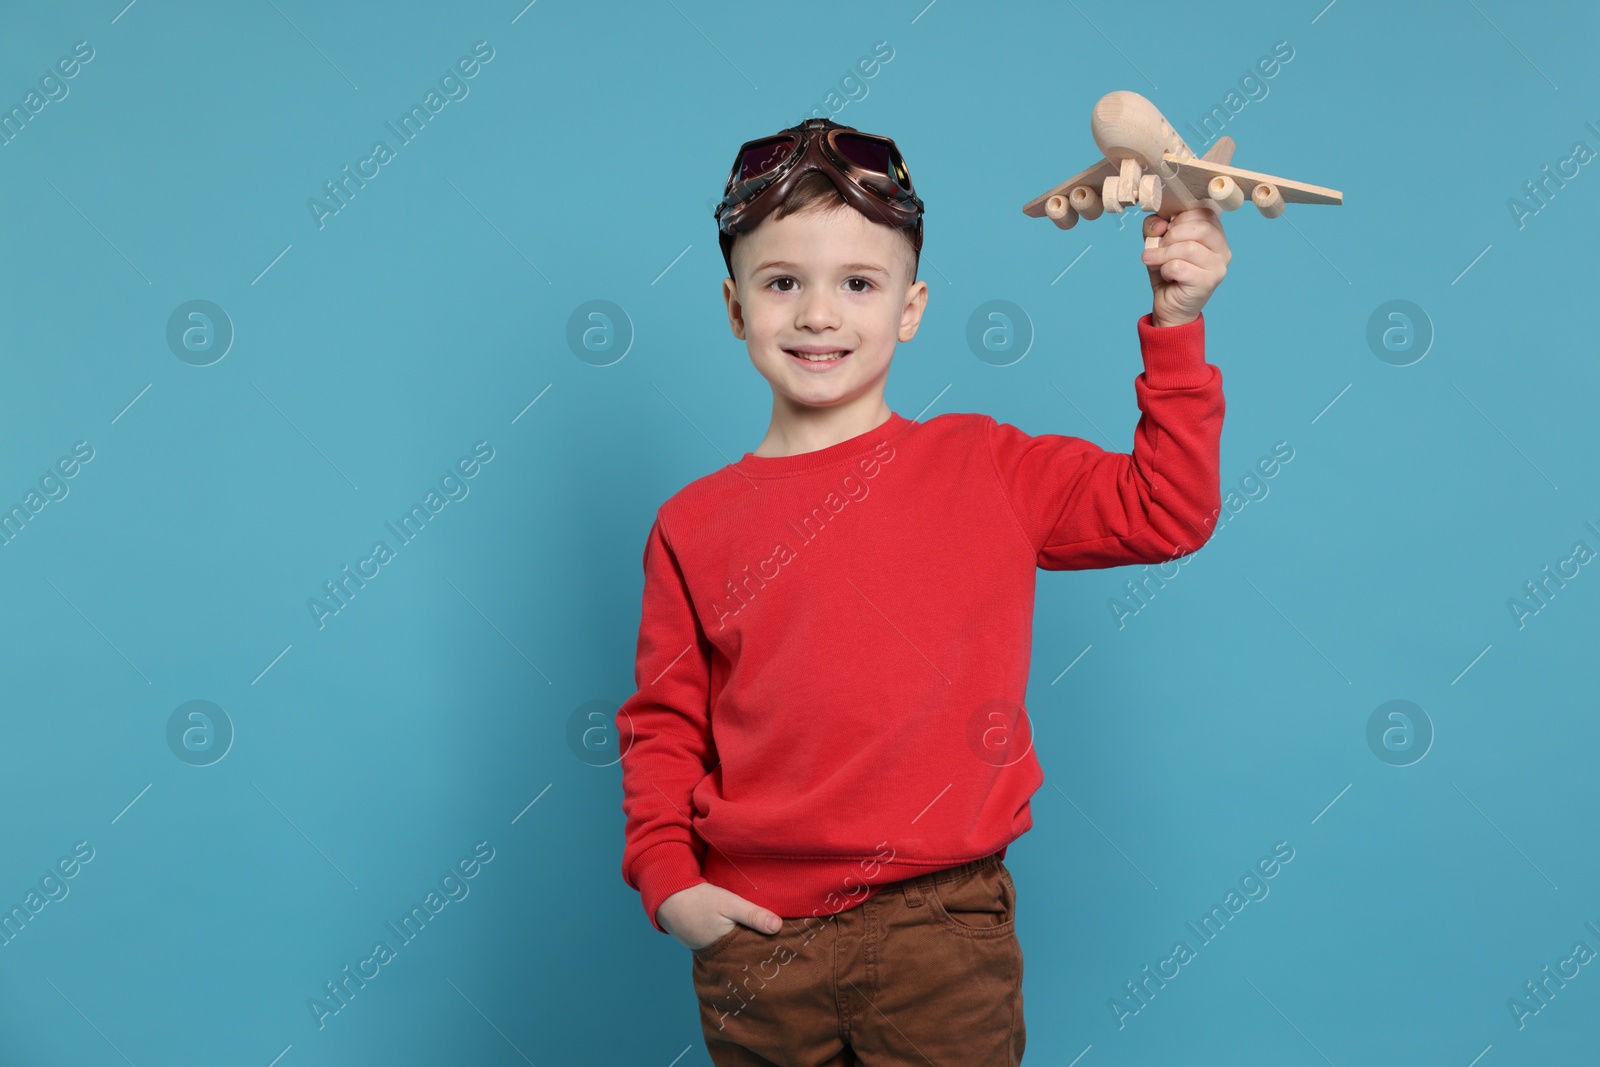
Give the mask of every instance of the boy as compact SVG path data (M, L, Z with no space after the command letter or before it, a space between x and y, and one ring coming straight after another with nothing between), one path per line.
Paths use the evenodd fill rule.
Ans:
M894 143L821 118L742 146L716 214L729 275L722 285L732 330L774 392L770 426L754 452L684 487L659 508L647 540L635 692L618 711L626 824L622 876L640 895L653 925L689 946L706 1044L715 1064L1018 1064L1025 1045L1014 884L1002 861L1008 844L1032 826L1029 798L1043 780L1024 713L1036 569L1098 568L1175 559L1202 546L1221 507L1217 457L1224 409L1220 370L1204 361L1202 308L1231 258L1215 213L1205 208L1145 222L1162 246L1144 252L1154 306L1137 324L1145 370L1134 382L1141 415L1131 456L1064 435L1029 436L986 415L947 413L921 423L890 411L883 394L895 344L915 337L929 292L917 278L923 209Z

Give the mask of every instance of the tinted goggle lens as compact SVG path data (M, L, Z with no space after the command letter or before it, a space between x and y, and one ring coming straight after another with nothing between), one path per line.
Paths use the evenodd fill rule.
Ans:
M891 154L890 147L886 142L873 138L842 132L832 142L841 155L855 165L872 172L899 179L903 174L903 168L895 168L894 164L898 162L897 153Z
M737 170L737 180L744 181L759 176L775 167L790 155L797 143L796 138L789 136L781 136L753 144L741 152Z

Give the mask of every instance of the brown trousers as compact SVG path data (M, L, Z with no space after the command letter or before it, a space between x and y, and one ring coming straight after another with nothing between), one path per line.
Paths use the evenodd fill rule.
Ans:
M889 884L862 904L830 916L785 919L781 932L766 935L742 924L692 955L693 976L707 1049L716 1067L980 1067L1014 1067L1021 1064L1025 1043L1022 991L1023 954L1015 934L1016 891L1010 873L996 854L957 866Z

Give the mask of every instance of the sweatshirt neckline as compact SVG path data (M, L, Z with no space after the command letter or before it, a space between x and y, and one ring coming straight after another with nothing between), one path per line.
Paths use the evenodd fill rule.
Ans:
M855 458L871 450L878 444L895 436L914 422L892 411L888 419L873 429L822 449L785 456L759 456L747 451L734 467L747 474L762 475L785 475L818 468Z

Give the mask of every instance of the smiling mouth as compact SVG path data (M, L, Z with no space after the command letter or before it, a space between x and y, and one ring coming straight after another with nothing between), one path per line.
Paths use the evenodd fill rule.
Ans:
M808 362L835 362L850 354L850 350L836 350L825 353L802 352L794 350L784 350L793 357Z

